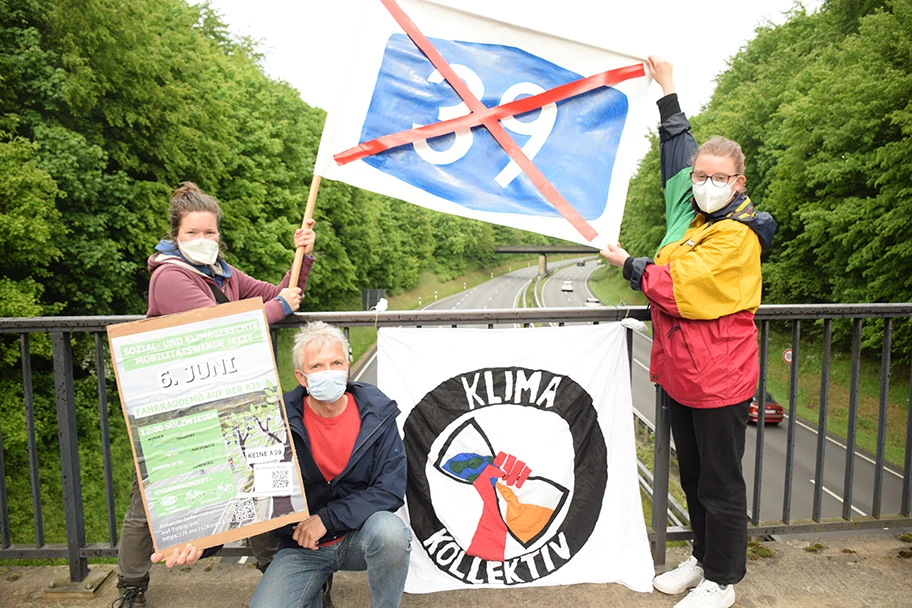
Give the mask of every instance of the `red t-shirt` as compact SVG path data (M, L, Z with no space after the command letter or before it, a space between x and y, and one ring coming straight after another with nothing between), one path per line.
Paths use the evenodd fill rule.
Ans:
M360 428L359 412L351 393L346 393L348 400L345 408L341 414L330 418L321 417L310 408L305 397L303 405L304 425L310 439L310 450L316 464L323 475L328 482L338 476L349 462Z

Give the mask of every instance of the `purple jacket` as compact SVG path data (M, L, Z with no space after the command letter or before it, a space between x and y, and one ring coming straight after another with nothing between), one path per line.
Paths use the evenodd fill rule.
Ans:
M147 317L154 317L217 305L209 284L217 287L216 282L176 256L157 253L148 258L148 268L151 275L149 291ZM255 279L230 265L230 275L223 280L221 289L230 302L261 296L264 302L267 322L272 324L286 317L282 303L275 299L283 288L288 287L290 270L278 286ZM314 257L305 256L301 269L298 286L304 292Z

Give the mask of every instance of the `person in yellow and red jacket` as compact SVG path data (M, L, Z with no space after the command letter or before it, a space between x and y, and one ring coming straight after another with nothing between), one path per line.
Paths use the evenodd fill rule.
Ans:
M714 136L697 149L688 121L679 105L669 63L653 55L646 64L665 94L658 102L661 117L660 150L666 210L667 232L654 258L632 258L619 245L610 245L600 252L610 264L621 267L632 288L642 291L649 302L653 324L650 378L665 389L681 477L694 533L693 555L675 569L654 578L655 589L674 595L694 589L674 607L727 608L735 603L734 587L746 573L747 523L746 487L741 467L749 405L759 378L757 331L753 316L761 301L761 251L771 245L776 223L768 213L756 211L745 191L744 156L737 142Z

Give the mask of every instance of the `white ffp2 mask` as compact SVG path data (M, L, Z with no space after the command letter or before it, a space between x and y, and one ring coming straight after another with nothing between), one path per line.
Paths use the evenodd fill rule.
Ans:
M699 209L705 213L710 214L723 208L732 198L734 193L732 187L727 185L720 187L712 184L711 179L707 179L703 184L695 184L692 186L694 198Z

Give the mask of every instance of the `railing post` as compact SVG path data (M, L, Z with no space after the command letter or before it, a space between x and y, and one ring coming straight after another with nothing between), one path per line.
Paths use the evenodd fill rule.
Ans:
M279 338L278 329L274 328L270 328L270 336L272 343L274 359L278 369L279 355L279 344L278 346Z
M751 514L751 521L755 526L759 525L761 516L761 500L764 440L765 427L766 389L766 379L768 363L769 321L765 320L761 324L759 362L760 371L759 384L759 399L757 409L757 416L753 489L753 498Z
M54 332L52 336L53 362L59 446L61 459L64 505L67 539L67 550L71 582L83 581L89 573L87 559L79 555L85 544L85 533L78 448L73 375L72 350L69 333Z
M851 368L848 417L846 441L846 459L843 496L843 504L842 517L849 522L852 518L852 511L855 458L857 435L859 393L861 352L862 330L863 318L853 318L851 361Z
M3 456L3 452L2 433L0 433L0 548L7 549L11 544L11 535L5 479L5 470Z
M20 349L22 362L23 390L26 418L27 447L29 463L29 471L31 486L33 512L35 519L35 548L41 548L45 544L40 486L39 465L34 406L29 333L23 333L20 337Z
M912 517L912 365L910 365L910 380L909 397L907 401L907 426L905 444L905 453L903 473L902 492L900 514L905 517Z
M117 524L115 508L113 485L113 478L108 415L107 388L106 382L104 341L101 333L97 331L94 335L96 354L96 376L99 411L99 427L101 440L105 488L106 506L108 518L108 533L111 546L117 545Z
M822 505L824 468L827 436L829 387L832 337L832 319L825 318L822 338L823 346L821 365L821 378L817 433L817 451L815 469L815 485L813 493L813 500L812 521L820 523L822 515Z
M629 379L632 385L633 373L633 345L634 333L631 328L626 328L627 347L628 369L629 375Z
M884 321L884 326L881 367L880 398L878 416L878 429L875 464L874 491L872 514L874 518L880 519L881 515L885 453L887 416L888 410L892 339L892 318L886 317Z
M794 320L792 328L792 358L790 366L788 423L787 434L785 480L784 486L782 518L783 523L787 524L791 523L791 503L793 482L795 441L795 434L800 354L800 320Z
M666 553L669 481L670 465L670 422L668 412L668 405L663 387L656 385L655 434L653 473L654 474L652 524L654 535L653 557L656 567L665 566Z

